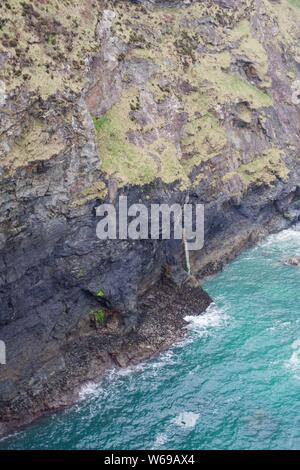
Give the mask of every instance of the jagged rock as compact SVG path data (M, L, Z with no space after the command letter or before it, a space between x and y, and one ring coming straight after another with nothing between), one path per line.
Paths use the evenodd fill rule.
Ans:
M286 265L295 267L300 265L300 256L298 257L299 256L295 256L290 258L289 258L285 260L284 259L284 264Z

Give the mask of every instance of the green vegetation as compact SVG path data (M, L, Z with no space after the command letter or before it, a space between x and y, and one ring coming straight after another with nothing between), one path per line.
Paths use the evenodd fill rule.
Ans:
M238 169L238 173L241 177L246 186L254 182L261 184L270 184L277 178L285 179L287 176L287 169L282 159L282 153L279 149L274 148L267 150L264 154L259 156L251 162L246 164L241 165Z
M133 123L131 128L129 113L131 112L130 103L137 98L136 90L130 89L125 92L121 98L120 102L114 106L102 117L93 119L96 132L102 165L104 172L110 175L114 175L121 182L135 184L146 184L154 180L156 171L156 166L154 161L148 156L143 154L142 150L129 141L129 133L137 130L137 126Z
M1 71L8 90L13 90L25 84L28 91L37 93L43 100L61 90L68 88L75 92L79 92L85 84L85 63L83 58L93 52L97 46L94 33L101 7L96 5L91 11L91 0L72 0L31 1L9 0L9 2L1 2L0 39L0 46L9 57ZM19 61L26 56L26 61ZM11 47L15 50L8 51Z
M103 116L99 118L93 117L93 121L94 127L96 132L100 131L109 121L107 117L105 116Z
M6 169L7 172L13 172L19 167L25 166L29 162L49 160L54 156L58 154L64 150L65 144L59 136L55 135L48 135L47 125L41 120L31 121L29 126L25 128L22 134L17 140L12 148L11 152L7 155L3 165ZM65 115L66 121L70 116Z
M105 115L98 119L94 118L94 124L97 136L100 158L102 165L102 169L107 175L112 175L118 180L120 185L128 183L137 185L148 184L155 180L155 178L161 178L164 182L169 183L177 180L187 182L187 177L178 159L177 150L175 144L165 138L159 137L151 144L142 138L147 132L154 129L143 128L139 127L135 121L130 119L132 111L133 103L140 103L134 89L126 90L119 103L112 107ZM130 141L130 136L138 135L140 146ZM156 126L163 125L163 121L157 121Z
M289 0L289 3L293 6L299 8L300 8L300 0Z
M79 206L91 200L95 200L96 198L101 199L103 200L107 195L107 188L104 182L100 180L96 181L89 186L84 189L74 200L73 203L74 206Z
M224 69L229 67L230 63L230 56L226 53L220 53L222 54L206 55L196 68L198 75L203 87L207 88L208 99L212 104L217 103L224 104L228 102L248 102L250 107L253 109L258 109L264 107L272 106L272 98L266 93L240 77L237 75L227 73Z
M103 289L99 289L96 293L96 297L101 298L105 297L105 293L104 293Z
M192 172L194 167L216 155L222 152L227 143L227 138L224 130L221 126L219 120L211 113L207 113L199 118L196 112L195 114L185 126L182 138L182 150L185 157L182 163L188 175Z
M232 31L230 35L231 40L233 40L237 46L233 53L237 58L246 56L249 61L255 66L256 73L257 73L261 81L261 85L266 86L267 87L271 85L270 79L269 79L267 74L268 70L268 58L265 50L263 46L256 37L253 37L251 30L250 22L247 20L242 20Z
M57 44L56 43L56 39L55 35L50 34L47 39L48 44L53 45Z
M77 276L79 279L85 276L86 272L85 268L84 267L80 267L78 271Z
M254 184L258 186L262 185L266 185L270 186L277 178L284 180L288 177L288 170L282 158L282 151L276 148L270 148L261 155L257 156L251 161L249 163L245 163L239 166L236 170L225 175L223 179L226 181L230 180L236 174L239 176L243 183L244 188L247 189L250 185Z
M97 324L104 324L105 318L105 313L103 309L101 308L97 309L94 309L89 312L89 314L90 318L94 320Z
M240 147L234 144L254 125L254 117L273 105L270 89L269 58L264 42L270 41L255 25L249 12L253 7L252 0L245 0L239 8L225 9L215 2L194 2L187 9L171 8L148 8L129 2L96 2L91 10L91 0L72 0L72 9L69 1L52 0L48 2L9 0L13 10L2 9L3 48L10 48L4 72L7 94L21 86L45 100L59 90L68 89L73 92L80 92L88 79L85 59L101 52L107 40L122 41L129 47L120 47L120 53L111 52L111 61L126 61L130 66L120 75L113 105L101 117L97 112L98 89L92 88L89 112L96 114L92 117L99 154L99 178L88 179L78 190L72 201L72 205L82 205L92 200L108 198L108 176L120 187L127 185L147 185L158 179L167 184L175 183L181 190L195 184L212 172L210 187L214 188L214 178L220 179L218 161L225 160L222 176L228 167L224 180L232 174L243 188L253 182L270 181L286 173L284 161L271 155L247 156L254 161L244 164L245 157ZM4 168L11 173L30 162L50 159L63 152L66 145L60 133L52 135L43 121L32 119L3 161ZM285 2L262 1L259 14L265 17L266 27L271 28L275 19L279 29L270 40L280 50L282 45L288 45L295 64L300 61L298 30L300 0L289 0ZM228 129L228 113L239 117L247 129ZM209 27L209 35L201 25L208 18L214 18L214 24ZM99 20L99 35L105 29L105 39L100 41L95 36L96 25ZM285 70L278 66L278 79L284 79ZM64 119L68 126L72 117L70 112ZM105 295L101 288L95 295L100 298Z

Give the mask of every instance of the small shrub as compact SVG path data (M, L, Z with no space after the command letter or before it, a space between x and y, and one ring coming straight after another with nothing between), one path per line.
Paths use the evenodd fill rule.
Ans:
M51 34L50 34L47 39L47 43L50 45L55 45L56 43L56 39L55 35Z
M89 312L89 314L90 318L96 322L98 324L103 324L105 320L105 313L103 309L94 309Z
M96 293L96 297L101 298L103 298L105 295L103 290L101 289L99 289Z

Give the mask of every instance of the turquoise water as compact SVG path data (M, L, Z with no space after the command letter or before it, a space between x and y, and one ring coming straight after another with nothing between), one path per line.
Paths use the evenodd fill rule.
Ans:
M293 255L300 255L300 231L289 230L270 237L258 246L245 253L232 263L220 274L206 282L205 287L216 301L203 316L187 318L187 339L167 352L140 366L122 371L111 371L100 385L89 385L83 389L81 402L70 410L47 418L0 442L0 449L231 449L300 449L300 269L283 265L282 260Z

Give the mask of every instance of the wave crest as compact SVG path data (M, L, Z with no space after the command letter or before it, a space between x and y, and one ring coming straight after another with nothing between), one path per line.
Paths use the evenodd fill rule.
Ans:
M204 313L198 316L186 316L184 319L188 324L186 328L203 336L208 335L211 328L215 328L224 326L229 317L225 311L216 306L213 302L207 309Z

